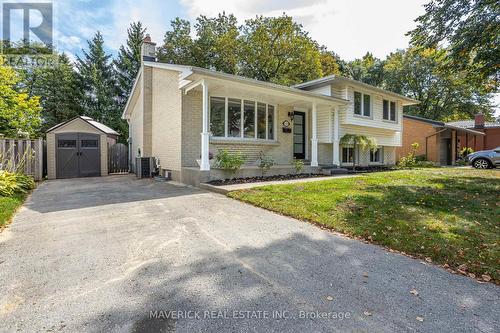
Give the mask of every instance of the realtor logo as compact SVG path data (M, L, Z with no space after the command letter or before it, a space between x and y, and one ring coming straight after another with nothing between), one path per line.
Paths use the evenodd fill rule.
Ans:
M2 26L3 32L2 36L4 41L15 42L21 40L27 43L34 41L32 37L36 36L40 42L49 47L53 45L53 10L52 3L11 3L7 2L2 4ZM11 30L14 23L17 30L22 21L22 38L18 31ZM12 38L21 37L16 40Z
M53 50L53 6L52 2L46 2L42 3L34 2L3 2L1 15L2 21L2 41L0 41L0 54L4 55L8 64L16 67L33 65L38 66L45 66L53 64L54 59L49 57Z

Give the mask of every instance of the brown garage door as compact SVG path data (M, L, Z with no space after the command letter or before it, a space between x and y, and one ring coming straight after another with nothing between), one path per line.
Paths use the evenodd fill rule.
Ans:
M56 178L70 178L81 177L100 176L100 161L101 163L100 139L99 135L83 133L66 133L56 135L56 158L57 162L56 173Z

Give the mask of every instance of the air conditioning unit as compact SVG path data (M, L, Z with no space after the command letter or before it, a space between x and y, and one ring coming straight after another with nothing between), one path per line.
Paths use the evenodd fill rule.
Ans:
M152 177L156 167L155 161L155 157L137 157L136 160L136 174L137 178L150 178Z

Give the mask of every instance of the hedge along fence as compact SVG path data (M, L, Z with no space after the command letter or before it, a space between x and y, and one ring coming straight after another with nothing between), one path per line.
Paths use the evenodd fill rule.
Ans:
M19 173L31 176L36 180L41 180L43 175L43 139L6 139L0 138L0 170L6 170L12 172Z

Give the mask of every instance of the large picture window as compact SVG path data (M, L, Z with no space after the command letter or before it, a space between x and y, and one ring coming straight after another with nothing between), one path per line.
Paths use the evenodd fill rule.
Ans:
M242 138L251 139L275 140L276 135L275 130L276 109L275 106L264 103L253 101L233 98L215 97L210 97L210 131L214 137Z
M244 127L243 125L244 133L244 137L247 138L254 138L255 136L255 102L245 100L244 103Z
M213 97L210 100L210 129L214 136L225 136L225 98Z
M229 98L228 101L228 137L241 137L241 100Z
M257 119L258 133L257 138L262 139L266 139L266 132L267 134L266 127L266 111L267 107L266 104L262 103L257 103L257 107L258 113Z

